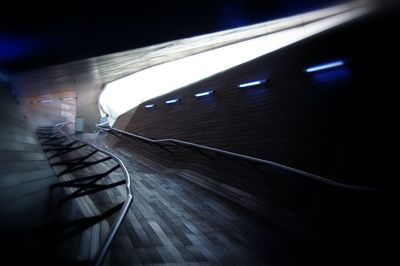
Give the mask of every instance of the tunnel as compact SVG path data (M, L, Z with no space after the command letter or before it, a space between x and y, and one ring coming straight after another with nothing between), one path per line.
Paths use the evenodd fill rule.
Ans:
M356 0L352 1L239 1L165 1L136 4L82 4L55 9L51 6L33 5L27 14L12 6L0 21L0 251L4 265L357 265L390 265L397 261L398 210L399 206L396 153L396 108L399 15L399 4L395 1Z

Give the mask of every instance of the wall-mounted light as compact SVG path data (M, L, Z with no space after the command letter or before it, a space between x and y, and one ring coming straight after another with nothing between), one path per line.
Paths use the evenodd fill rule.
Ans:
M211 91L208 91L197 93L193 96L197 97L202 97L211 95L216 91L212 90L209 90Z
M60 98L61 101L65 101L74 100L77 98L75 97L67 97L65 98Z
M238 85L239 88L244 88L248 87L257 86L263 84L267 82L267 79L262 79L264 80L258 80L245 83L241 84Z
M154 104L148 104L144 106L146 109L155 108L156 105Z
M304 71L308 73L315 72L327 69L335 68L341 66L342 66L345 64L344 60L338 60L336 61L330 62L314 66L304 69L306 70Z
M181 100L178 98L174 99L171 99L164 102L167 104L173 104L178 102Z

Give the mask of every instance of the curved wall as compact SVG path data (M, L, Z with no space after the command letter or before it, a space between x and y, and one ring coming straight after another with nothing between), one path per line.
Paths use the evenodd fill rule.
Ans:
M226 71L194 84L153 99L121 116L116 122L115 127L152 138L173 138L211 146L273 161L331 178L349 182L370 185L383 182L386 177L382 178L376 175L378 169L374 163L377 155L383 152L378 144L384 137L385 125L384 121L390 117L389 107L383 104L390 96L391 90L378 90L376 85L382 85L382 79L386 74L384 69L375 67L383 65L383 58L391 53L396 46L392 43L389 48L384 40L390 38L393 30L386 28L385 19L381 17L361 20L324 33ZM327 71L312 73L304 73L306 67L338 59L346 59L346 66ZM267 78L271 81L264 86L239 89L237 84ZM194 93L215 89L215 95L202 98L195 98ZM369 43L369 47L375 47L381 54L371 55L364 43ZM167 105L164 101L175 98L180 98L179 103ZM156 108L145 109L144 104L156 104ZM390 83L392 77L388 76L385 82Z
M36 138L33 128L29 125L28 116L23 114L21 107L11 95L9 88L0 84L0 193L0 253L4 261L12 261L17 264L37 262L46 263L52 248L45 236L44 226L48 227L54 218L54 213L50 213L50 199L55 200L63 195L58 192L51 191L50 186L58 181L58 180L43 151L40 143Z

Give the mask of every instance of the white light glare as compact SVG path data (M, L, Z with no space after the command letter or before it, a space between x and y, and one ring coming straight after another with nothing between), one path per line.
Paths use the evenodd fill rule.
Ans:
M266 82L266 80L259 80L257 81L256 81L245 83L239 85L240 88L251 87L249 86L254 86L262 84Z
M307 73L314 72L327 69L336 67L344 65L344 61L343 60L339 60L339 61L332 62L315 66L306 69L306 71Z
M165 101L166 104L171 104L176 103L180 100L178 99L173 99Z
M214 90L210 90L210 91L203 92L195 94L195 97L201 97L210 95L214 93Z

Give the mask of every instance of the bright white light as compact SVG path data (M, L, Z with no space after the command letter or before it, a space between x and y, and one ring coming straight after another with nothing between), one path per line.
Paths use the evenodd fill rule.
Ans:
M314 72L327 69L344 65L344 61L340 60L341 61L337 61L320 65L312 67L306 69L306 72L311 73L309 72Z
M195 97L202 97L210 95L214 93L214 90L210 90L212 91L208 91L195 94Z
M266 80L258 80L260 81L255 81L242 84L239 85L240 88L244 88L246 87L259 85L266 82L264 81Z
M243 41L204 52L173 61L151 67L132 74L126 77L107 84L99 99L102 107L109 114L110 124L114 123L118 116L148 100L199 81L218 73L289 45L348 21L361 15L369 10L363 8L353 9L351 5L347 6L342 5L337 8L340 12L333 8L321 10L327 17L314 21L319 12L312 12L288 18L285 20L290 27L274 33L268 33L270 29L275 29L273 24L260 24L260 27L265 27L265 35L257 37ZM213 34L214 38L218 38ZM223 34L220 38L224 38Z
M171 104L176 103L180 100L178 99L173 99L165 101L166 104Z
M153 108L157 105L153 104L148 104L144 106L145 108L150 109L148 108Z

